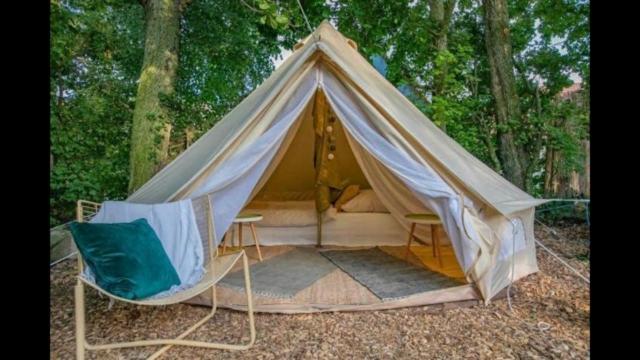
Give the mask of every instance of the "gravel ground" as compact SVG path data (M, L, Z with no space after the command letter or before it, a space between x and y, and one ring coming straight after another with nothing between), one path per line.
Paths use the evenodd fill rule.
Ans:
M257 340L253 348L243 352L237 352L175 347L165 354L164 359L202 359L295 359L366 358L372 359L409 358L447 359L456 358L485 359L589 358L589 337L590 295L588 285L539 248L538 259L541 271L517 282L511 289L513 314L504 298L485 306L459 307L442 305L382 311L290 315L256 314ZM132 340L132 336L153 338L174 336L208 312L207 308L180 304L161 308L134 306L116 302L109 311L108 300L90 289L87 293L87 340L93 343ZM50 281L51 288L50 351L51 359L74 359L75 353L73 290L76 260L68 260L51 268ZM589 229L585 226L566 224L555 228L570 241L558 240L538 226L536 237L585 275L589 274ZM211 321L191 335L191 339L230 342L247 341L246 314L221 308ZM158 347L87 352L88 359L142 359L154 352Z

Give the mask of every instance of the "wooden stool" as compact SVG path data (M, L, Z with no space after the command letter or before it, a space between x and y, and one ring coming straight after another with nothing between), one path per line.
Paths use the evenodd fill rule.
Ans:
M437 235L436 226L442 224L441 220L439 219L437 215L431 214L408 214L404 217L410 221L411 221L411 227L407 247L406 254L405 258L408 258L411 243L414 237L415 237L416 241L423 243L421 240L414 236L414 232L416 224L429 225L431 226L432 244L433 256L438 258L438 261L441 268L443 267L439 236Z
M257 251L258 255L259 261L262 261L262 259L259 242L255 228L254 223L263 219L263 216L260 214L250 213L252 214L240 214L234 219L233 224L238 224L238 231L239 247L242 248L243 247L242 240L243 240L242 233L242 224L247 223L250 227ZM227 236L229 232L226 233L223 242L222 254L224 254L227 246ZM233 234L231 242L232 242L231 246L233 246Z

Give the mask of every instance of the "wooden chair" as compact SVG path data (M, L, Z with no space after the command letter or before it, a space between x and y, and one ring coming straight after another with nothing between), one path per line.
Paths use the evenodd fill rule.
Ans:
M85 350L105 350L119 348L166 345L151 355L148 359L155 359L175 345L230 350L246 350L254 344L256 336L248 259L244 251L218 257L217 247L214 248L211 200L208 196L208 206L207 210L209 261L207 265L207 271L199 283L183 291L166 297L137 300L125 299L111 294L84 276L83 271L83 260L78 252L78 271L77 282L75 286L76 345L76 359L84 359ZM97 345L88 343L85 337L85 309L84 284L113 299L133 304L149 306L156 306L176 304L185 301L206 291L211 291L212 307L210 313L174 338L166 339L141 340ZM217 308L216 291L215 286L231 269L242 258L247 298L250 337L250 341L245 344L227 344L201 341L185 340L184 338L213 317ZM88 220L94 216L100 208L100 204L80 199L77 203L77 221L82 222Z
M256 231L254 223L262 220L263 216L260 214L256 214L252 213L250 214L240 214L234 219L233 224L238 224L238 232L239 246L242 250L243 245L243 241L242 228L243 224L248 224L252 233L253 238L256 248L258 255L259 260L261 263L262 258L259 241ZM223 241L222 254L224 254L226 250L229 233L231 233L231 246L233 246L233 231L229 231L224 235Z

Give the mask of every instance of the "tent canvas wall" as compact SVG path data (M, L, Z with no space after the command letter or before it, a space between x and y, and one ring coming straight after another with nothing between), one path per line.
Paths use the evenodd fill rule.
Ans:
M537 271L533 233L534 207L546 200L535 199L512 184L474 157L437 127L359 54L354 43L346 38L325 21L303 41L276 71L207 133L128 198L128 202L157 203L189 198L197 199L211 193L216 242L220 241L235 217L268 181L288 148L305 116L310 116L309 106L315 101L317 94L322 93L343 127L351 149L368 182L398 221L405 222L403 215L409 212L424 211L434 212L441 218L458 260L469 281L475 284L486 302L513 280Z

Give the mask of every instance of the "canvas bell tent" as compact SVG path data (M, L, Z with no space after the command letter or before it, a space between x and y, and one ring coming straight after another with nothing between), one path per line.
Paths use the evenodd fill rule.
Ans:
M366 243L358 233L385 221L404 233L384 233L383 227L377 232L381 242L405 242L410 223L404 216L409 213L432 213L440 218L456 259L468 282L476 287L486 302L512 281L537 271L533 231L535 206L546 201L533 198L509 182L473 156L438 128L360 55L354 42L341 34L326 20L314 32L295 47L293 52L270 77L202 137L126 200L135 203L156 203L193 199L198 222L206 225L204 206L198 206L198 200L211 195L215 240L219 244L239 213L255 200L311 200L320 219L311 231L284 224L259 229L262 238L289 239L294 246L296 233L302 244L376 245L380 243ZM388 211L387 218L368 221L361 218L337 231L331 233L331 222L322 220L331 209L332 193L355 183L363 189L372 189ZM417 235L430 242L428 230L421 230Z

